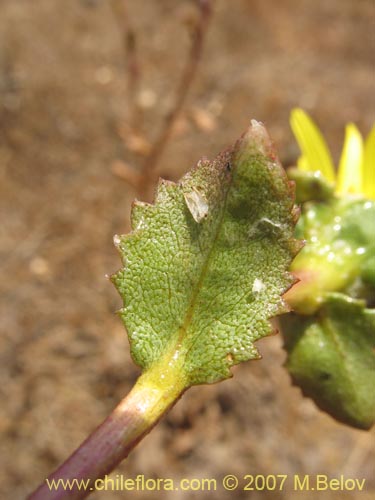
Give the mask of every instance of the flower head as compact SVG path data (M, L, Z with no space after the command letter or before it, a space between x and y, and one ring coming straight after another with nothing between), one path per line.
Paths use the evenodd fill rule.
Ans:
M335 193L339 196L350 194L361 195L370 199L375 199L375 124L364 142L357 126L350 122L346 127L345 139L339 165L336 173L331 154L323 135L315 123L307 113L299 108L295 108L291 113L290 121L291 127L301 150L302 154L298 160L298 169L307 172L320 172L328 182L335 185Z

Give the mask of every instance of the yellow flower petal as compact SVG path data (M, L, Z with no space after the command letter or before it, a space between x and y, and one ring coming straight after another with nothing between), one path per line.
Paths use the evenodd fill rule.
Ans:
M354 124L350 123L346 127L345 141L338 169L336 191L339 194L344 194L349 193L354 194L358 194L362 193L362 172L363 150L363 139L358 129Z
M302 155L298 158L297 163L298 169L304 171L308 171L312 170L309 168L309 163L306 157Z
M334 182L335 178L333 162L326 142L318 127L305 111L299 108L296 108L291 111L290 124L302 153L301 170L320 171L329 182ZM300 161L298 165L300 168Z
M366 197L371 199L375 199L375 125L374 125L366 139L365 143L363 163L363 168L362 191Z

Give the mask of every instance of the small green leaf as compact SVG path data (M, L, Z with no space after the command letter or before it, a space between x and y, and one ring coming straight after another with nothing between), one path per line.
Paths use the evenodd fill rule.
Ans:
M369 429L375 421L375 309L366 309L363 301L351 299L343 294L330 294L319 311L313 316L305 316L293 314L282 317L282 325L288 357L286 365L295 384L299 385L306 396L313 398L317 405L338 420L355 427Z
M320 170L314 171L310 171L292 167L287 170L288 177L296 183L296 203L303 203L311 200L322 201L328 201L334 196L334 184L328 182L322 174Z
M213 162L203 158L178 184L160 180L154 205L135 202L132 211L132 234L116 237L125 267L113 276L113 281L123 298L124 306L120 313L128 332L133 360L146 371L158 366L157 372L163 374L176 369L187 385L215 382L231 376L230 366L260 356L253 342L271 333L269 318L286 310L281 296L294 282L287 270L300 245L292 238L297 215L293 205L294 191L276 157L264 127L254 121L249 129L233 148L221 154Z

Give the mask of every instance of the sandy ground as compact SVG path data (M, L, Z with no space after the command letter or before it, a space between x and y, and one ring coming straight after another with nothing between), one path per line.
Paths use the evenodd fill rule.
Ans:
M131 97L119 24L108 2L97 0L1 0L0 5L0 227L1 302L0 373L1 411L0 498L21 499L52 471L111 410L130 388L139 373L129 356L126 334L115 312L120 306L119 295L104 276L118 269L121 263L112 242L113 234L126 232L129 226L129 208L136 191L112 173L113 162L120 159L136 169L140 167L147 144L155 139L171 103L189 47L188 25L196 15L193 2L166 0L128 0L129 15L137 37L141 77L135 97ZM353 120L365 134L374 118L374 4L369 0L268 0L217 0L202 60L187 101L158 169L165 176L176 180L203 155L212 156L235 140L253 117L266 123L285 164L293 163L298 153L287 122L291 107L301 106L312 113L323 129L337 160L345 123ZM289 474L287 486L280 492L225 492L219 485L217 492L97 492L91 498L184 499L190 498L365 499L374 494L374 434L354 430L333 421L293 388L283 364L285 358L280 335L259 342L263 360L236 367L233 379L216 385L193 388L113 474L166 478L220 478L231 473L243 478L246 474ZM366 479L366 492L293 492L292 479L295 474L323 474ZM143 140L138 148L126 141L135 105L137 112L137 129Z

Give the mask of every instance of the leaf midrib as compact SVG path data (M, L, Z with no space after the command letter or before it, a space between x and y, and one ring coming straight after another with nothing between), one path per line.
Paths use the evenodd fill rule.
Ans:
M222 228L223 222L225 216L227 205L228 196L230 191L233 187L235 171L232 171L232 177L224 196L220 218L212 240L212 243L202 266L202 269L198 280L193 290L192 295L184 321L182 325L179 329L179 333L171 353L173 355L182 345L184 339L189 327L195 310L195 306L203 283L207 275L213 252L220 233ZM187 355L192 346L186 351L185 355Z

